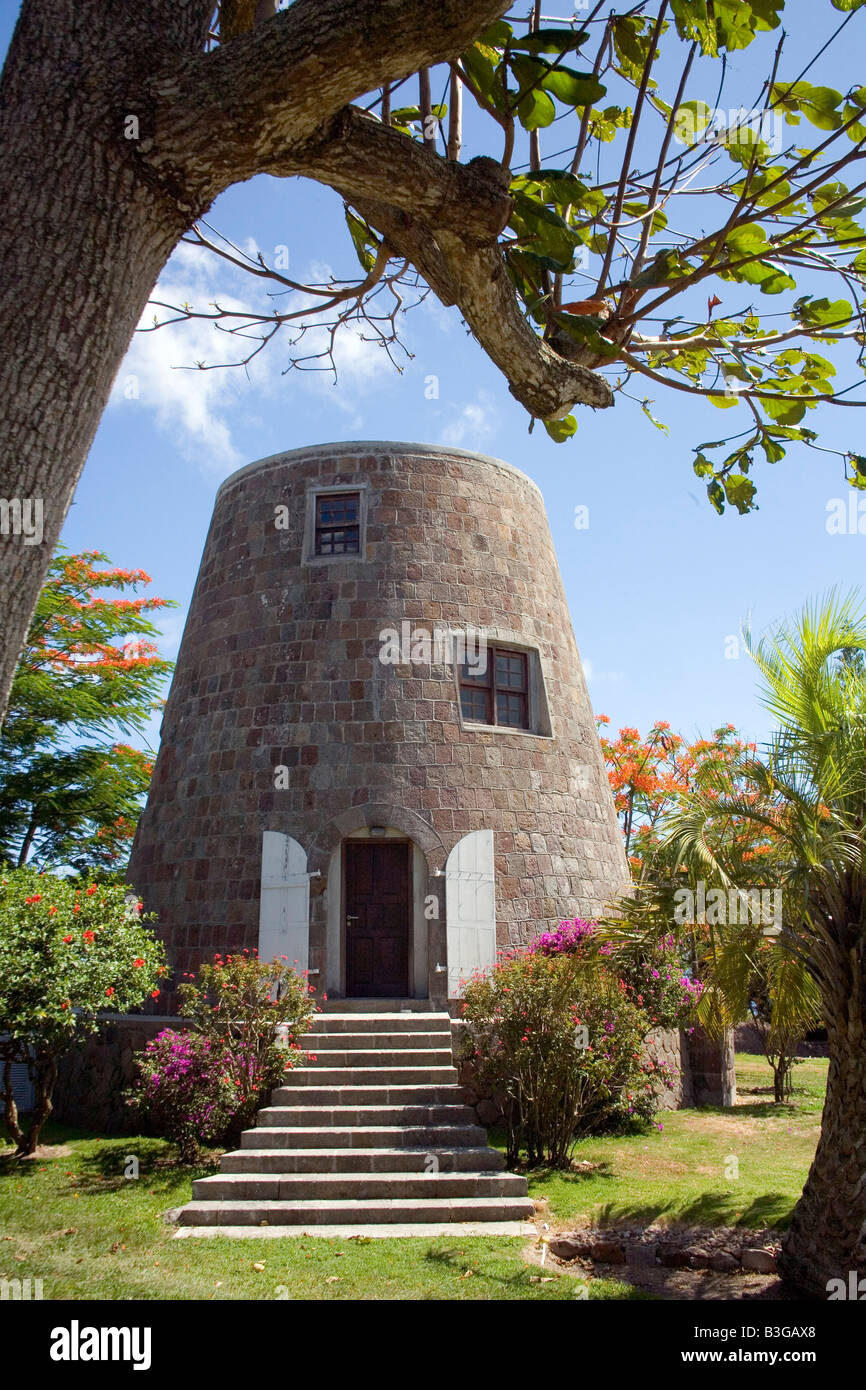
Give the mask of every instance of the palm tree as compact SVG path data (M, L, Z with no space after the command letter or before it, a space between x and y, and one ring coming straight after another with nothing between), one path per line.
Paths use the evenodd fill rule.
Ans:
M674 884L655 884L624 906L620 937L673 929L709 971L709 986L702 1001L703 1018L716 1028L744 1013L756 964L763 960L780 1027L791 1029L800 1017L806 1027L819 1007L829 1036L829 1071L820 1138L810 1172L783 1242L779 1271L793 1288L825 1298L829 1279L866 1274L866 658L866 618L859 595L832 592L759 641L744 633L746 647L762 677L762 698L777 727L761 755L747 753L735 763L709 764L667 823L668 863L684 870L687 883L700 878L719 887L714 907L698 925L678 920L672 904L684 897ZM767 896L756 900L756 885Z

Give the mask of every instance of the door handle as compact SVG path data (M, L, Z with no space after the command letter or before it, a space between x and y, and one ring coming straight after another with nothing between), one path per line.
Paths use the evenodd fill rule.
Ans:
M358 915L346 914L346 921L354 921L358 920Z

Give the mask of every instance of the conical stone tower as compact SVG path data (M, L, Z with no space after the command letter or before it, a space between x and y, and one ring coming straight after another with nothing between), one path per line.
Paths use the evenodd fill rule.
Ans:
M629 877L541 494L528 478L505 462L458 449L363 441L302 448L251 464L225 480L219 491L166 709L154 779L135 842L129 874L168 942L175 978L214 952L253 948L297 962L330 998L453 1000L469 972L492 963L496 948L520 942L566 917L598 915Z

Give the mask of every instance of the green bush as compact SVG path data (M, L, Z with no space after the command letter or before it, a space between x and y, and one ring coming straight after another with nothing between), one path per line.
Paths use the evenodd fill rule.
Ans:
M647 1125L655 1112L657 1083L670 1084L662 1068L644 1053L643 1042L652 1025L648 1015L634 1000L630 989L603 958L588 951L550 953L530 949L505 954L488 974L474 976L464 987L463 1017L469 1026L467 1046L475 1073L484 1086L504 1097L509 1163L515 1163L524 1151L530 1164L566 1165L573 1141L581 1135L631 1129Z
M232 955L216 954L212 963L201 964L197 975L186 975L179 989L181 1000L180 1011L202 1035L219 1047L222 1068L236 1100L228 1133L235 1134L248 1125L285 1073L308 1058L296 1040L309 1029L316 1009L306 977L293 970L284 960L262 962L254 950Z
M115 884L66 880L28 868L6 870L0 878L0 1054L3 1064L2 1092L6 1127L21 1156L35 1152L40 1131L51 1110L51 1099L60 1058L75 1040L99 1029L98 1014L104 1011L128 1012L159 993L159 981L166 971L163 948L145 921L154 914L143 914L132 890ZM11 1072L13 1062L25 1062L35 1089L35 1107L26 1133L22 1130L12 1095Z
M138 1075L128 1097L130 1105L146 1118L155 1131L176 1144L181 1162L195 1163L201 1143L218 1143L230 1127L235 1113L236 1097L231 1088L224 1063L224 1048L222 1044L189 1030L178 1031L167 1029L159 1033L136 1058Z

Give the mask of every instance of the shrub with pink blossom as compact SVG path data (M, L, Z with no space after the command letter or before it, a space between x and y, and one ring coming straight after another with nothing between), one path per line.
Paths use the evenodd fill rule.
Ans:
M129 1098L132 1105L157 1131L176 1144L182 1162L193 1162L197 1156L200 1143L218 1143L233 1118L235 1101L225 1064L224 1048L221 1044L198 1033L165 1029L152 1039L136 1058L138 1074Z

